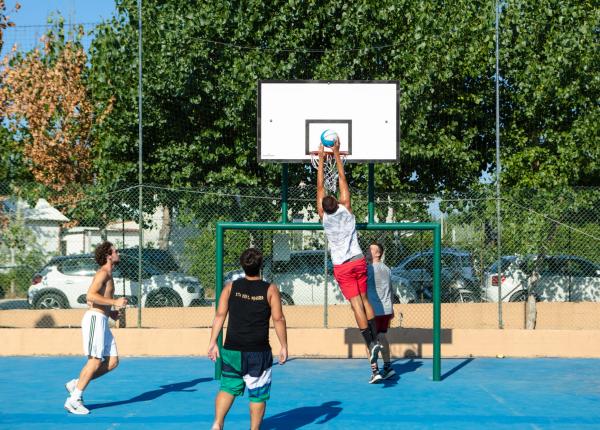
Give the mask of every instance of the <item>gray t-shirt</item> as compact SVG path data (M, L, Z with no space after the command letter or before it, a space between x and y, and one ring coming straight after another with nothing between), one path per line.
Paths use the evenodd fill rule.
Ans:
M373 308L375 315L388 315L393 313L391 290L391 272L388 266L381 262L377 263L368 264L368 292L367 290L368 299Z

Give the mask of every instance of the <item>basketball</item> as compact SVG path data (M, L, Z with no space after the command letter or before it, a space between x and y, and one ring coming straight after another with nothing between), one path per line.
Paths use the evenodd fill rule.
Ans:
M333 130L329 129L327 129L321 134L320 139L322 144L326 147L333 147L333 146L338 138L338 137L337 133Z

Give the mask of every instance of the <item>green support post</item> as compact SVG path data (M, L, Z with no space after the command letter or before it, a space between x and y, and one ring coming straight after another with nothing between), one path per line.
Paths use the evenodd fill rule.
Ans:
M368 167L368 224L372 224L375 222L374 217L375 210L374 197L374 164L369 162Z
M282 213L281 222L285 224L288 222L288 164L283 162L282 167L282 183L281 187L282 191L282 200L281 207Z
M433 260L433 380L437 382L441 380L441 309L441 296L440 292L441 270L441 228L439 224L436 224L433 233L433 253L434 251Z
M216 312L222 290L223 278L223 248L224 230L219 222L217 225L216 238L216 285L215 312ZM222 371L222 360L219 356L215 363L215 379L220 379ZM219 351L222 349L222 329L217 340Z

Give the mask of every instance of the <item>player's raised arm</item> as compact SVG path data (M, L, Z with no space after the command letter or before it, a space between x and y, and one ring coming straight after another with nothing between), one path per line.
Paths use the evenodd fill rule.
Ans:
M320 144L319 149L319 160L317 174L317 187L316 204L319 217L322 219L323 217L324 209L323 211L322 201L325 196L324 179L324 148L322 144Z
M333 147L333 151L336 162L338 172L339 182L339 195L338 202L344 206L348 209L348 211L352 212L351 206L351 202L350 193L344 170L344 165L341 159L340 152L340 142L338 137Z

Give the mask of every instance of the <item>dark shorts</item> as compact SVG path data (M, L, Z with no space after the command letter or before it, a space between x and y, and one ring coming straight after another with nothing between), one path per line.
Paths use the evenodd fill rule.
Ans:
M389 314L387 315L381 315L375 316L375 321L378 334L379 333L387 333L394 315L393 314Z
M223 348L220 351L223 364L220 390L228 393L234 396L242 396L246 387L247 387L250 402L264 402L270 398L271 378L271 368L273 363L273 359L271 351L251 352L246 352L230 350Z
M333 267L334 276L339 285L342 293L347 300L348 300L361 294L366 294L367 290L367 266L365 257L358 260L349 261Z

